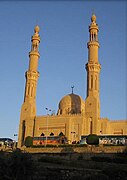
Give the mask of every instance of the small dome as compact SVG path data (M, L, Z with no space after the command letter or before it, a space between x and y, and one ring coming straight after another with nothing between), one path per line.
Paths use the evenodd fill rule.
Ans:
M96 16L93 14L91 18L92 23L93 22L96 22Z
M39 33L40 29L38 25L34 28L34 32L36 33Z
M85 109L85 103L83 99L78 95L71 93L73 94L69 94L63 97L60 102L59 105L58 115L59 114L81 114Z

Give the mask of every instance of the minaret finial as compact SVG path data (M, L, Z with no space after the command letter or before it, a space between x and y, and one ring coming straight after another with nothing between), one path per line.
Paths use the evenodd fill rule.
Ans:
M92 16L94 13L94 7L92 10Z
M39 26L37 24L34 29L35 34L38 34L40 30Z
M95 14L92 14L91 20L92 24L95 23L96 25L96 18Z
M34 35L32 37L31 42L32 40L31 52L38 52L39 42L40 44L40 38L39 33L40 29L38 25L36 25L34 29ZM39 54L38 53L38 55L39 55Z
M72 90L72 95L73 93L74 86L71 86Z

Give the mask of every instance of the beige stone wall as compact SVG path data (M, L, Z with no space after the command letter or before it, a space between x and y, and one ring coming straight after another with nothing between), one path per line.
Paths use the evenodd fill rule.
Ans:
M78 141L80 140L80 136L84 133L86 129L85 124L85 118L81 115L56 115L52 116L37 116L35 120L35 127L34 136L39 136L43 133L49 136L51 132L55 134L53 135L58 135L61 133L59 132L63 132L68 139L70 143L75 140ZM47 133L48 131L48 135Z
M127 135L127 120L123 120L119 121L121 120L118 120L114 121L109 121L110 130L110 134L121 135Z
M67 115L41 116L37 116L35 120L34 136L38 137L43 133L49 136L51 132L55 134L53 135L59 135L60 132L63 132L69 141L69 143L72 143L72 141L79 141L82 134L83 135L89 135L90 133L90 118L86 118L85 116L80 114L81 115ZM110 135L122 135L117 132L123 132L123 136L124 135L127 135L127 121L110 121L106 118L105 118L98 120L98 133L96 134L101 135L105 134ZM48 131L48 135L47 133Z
M100 136L102 134L109 134L110 132L110 128L108 122L109 120L106 118L101 118L100 121L100 134L99 132Z
M95 147L88 146L84 147L74 147L68 148L68 153L70 148L71 149L71 153L73 149L73 152L82 153L92 153L90 152L95 153L120 153L126 150L126 146L109 146L105 147L101 146ZM67 152L66 149L66 147L55 147L57 148L53 147L49 148L43 147L45 148L25 148L25 151L31 153L62 153Z
M117 135L127 135L127 120L121 120L111 121L106 118L102 118L101 120L100 118L101 133L102 134Z
M92 95L91 95L87 97L85 103L85 115L87 119L87 128L86 132L83 133L88 133L88 134L92 133L97 134L100 132L99 126L100 110L100 102L98 96L97 98ZM93 127L90 127L91 126Z

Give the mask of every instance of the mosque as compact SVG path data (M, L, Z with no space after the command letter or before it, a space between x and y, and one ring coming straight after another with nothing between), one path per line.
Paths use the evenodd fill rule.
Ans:
M40 41L39 30L40 30L37 25L34 30L34 34L31 40L32 44L31 46L31 50L29 54L29 67L25 74L26 80L24 99L21 109L19 128L18 139L18 147L22 147L24 145L24 141L27 136L35 137L39 137L43 135L47 136L54 135L58 135L62 133L66 136L70 143L73 141L79 141L82 134L83 135L95 134L100 135L127 135L127 120L110 120L107 118L100 118L100 75L101 65L98 59L98 50L100 46L98 39L98 33L99 29L96 20L96 16L93 14L91 18L91 23L89 27L89 42L87 43L88 53L88 62L86 63L87 81L87 92L85 101L81 96L73 93L73 86L72 89L72 93L65 96L60 100L57 113L51 116L47 115L43 116L37 116L36 111L36 98L37 82L39 77L38 66L38 62L40 55L38 50Z

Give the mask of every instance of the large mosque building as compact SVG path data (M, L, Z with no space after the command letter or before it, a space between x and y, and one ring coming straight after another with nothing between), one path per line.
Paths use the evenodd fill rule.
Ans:
M91 23L89 27L89 42L87 43L88 53L88 62L86 63L87 81L87 94L85 100L80 96L73 93L73 88L72 93L65 96L60 100L57 113L51 116L37 116L36 111L36 98L37 82L39 77L38 66L38 62L40 55L38 50L40 41L39 30L38 26L35 27L34 32L35 32L31 40L32 44L30 53L29 54L29 67L25 74L26 78L26 83L25 87L24 100L21 110L20 119L18 139L18 147L23 146L25 138L28 136L35 137L40 137L42 134L46 136L50 136L50 134L58 135L62 132L66 136L70 143L73 141L79 141L82 134L83 135L88 135L92 133L99 135L127 135L127 120L110 120L106 118L101 118L100 115L100 74L101 66L98 59L98 48L99 50L98 32L99 30L96 21L96 16L92 15L91 19Z

